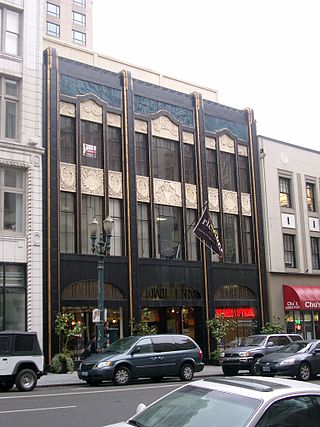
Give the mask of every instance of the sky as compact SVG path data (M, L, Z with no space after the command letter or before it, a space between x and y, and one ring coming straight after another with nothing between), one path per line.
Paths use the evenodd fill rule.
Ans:
M93 47L95 51L131 64L150 69L190 83L218 90L218 100L221 104L240 109L251 107L254 112L258 134L296 145L320 151L320 135L317 131L320 113L320 63L319 59L320 31L320 0L314 0L116 0L93 0Z

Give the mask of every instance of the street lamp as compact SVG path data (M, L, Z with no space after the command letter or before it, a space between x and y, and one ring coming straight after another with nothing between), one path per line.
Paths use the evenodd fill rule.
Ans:
M98 228L98 221L94 217L90 225L90 234L92 245L92 253L98 255L98 264L97 268L98 272L98 304L99 316L98 327L97 348L99 352L103 349L104 339L104 298L105 300L104 291L104 261L105 255L108 256L110 255L110 243L112 235L113 227L113 219L109 216L104 219L103 223L103 227L105 234L105 240L104 238L104 234L102 231L100 234L100 238L98 242L96 242L97 238Z

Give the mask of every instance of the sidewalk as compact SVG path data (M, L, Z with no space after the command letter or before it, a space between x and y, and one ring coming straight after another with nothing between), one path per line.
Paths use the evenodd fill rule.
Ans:
M72 373L62 374L57 374L49 373L41 377L38 381L37 387L61 386L85 384L85 382L79 379L77 375L76 371ZM194 379L199 379L203 377L218 375L222 375L222 371L221 366L206 365L203 371L194 374Z

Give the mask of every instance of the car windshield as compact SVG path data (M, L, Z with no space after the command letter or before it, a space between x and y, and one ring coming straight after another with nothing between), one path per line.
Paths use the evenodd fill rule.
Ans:
M243 427L261 404L260 400L239 395L193 386L186 386L168 395L134 417L128 424L146 427L222 427L228 426L239 427Z
M262 336L256 335L258 336L250 336L246 337L241 340L241 346L255 346L262 345L266 337L267 336Z
M135 342L137 341L139 337L127 337L125 338L119 339L111 344L110 346L103 350L103 353L113 352L114 353L122 353L130 349Z
M280 353L303 353L307 352L310 348L312 344L313 343L301 341L297 341L293 343L291 343L283 347L279 350L277 351Z

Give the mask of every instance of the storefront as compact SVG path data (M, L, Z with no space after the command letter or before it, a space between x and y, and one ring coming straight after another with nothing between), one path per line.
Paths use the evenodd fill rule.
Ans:
M305 339L320 339L320 286L299 286L283 285L283 291L284 307L286 318L287 333L300 333Z

